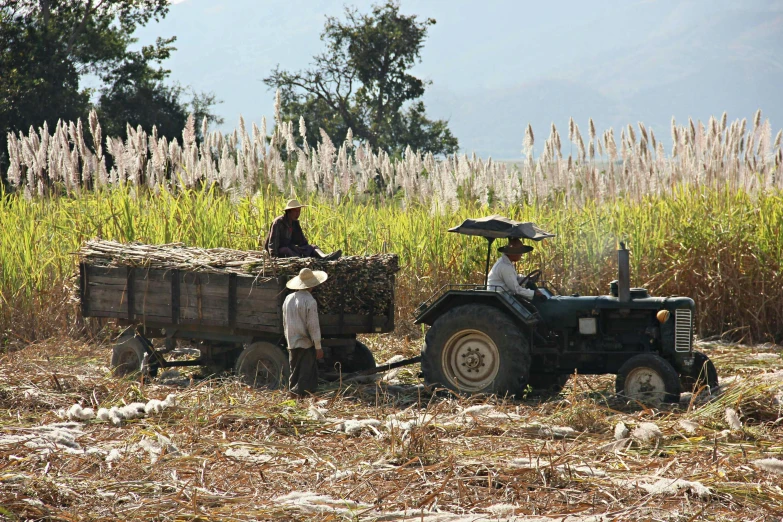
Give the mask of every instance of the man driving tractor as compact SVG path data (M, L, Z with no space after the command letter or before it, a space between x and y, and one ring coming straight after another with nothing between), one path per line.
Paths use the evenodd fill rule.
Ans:
M487 286L493 286L500 287L515 295L520 295L526 299L532 300L536 292L523 286L526 281L525 276L518 275L514 264L520 260L523 255L533 250L531 246L526 245L518 238L510 238L507 246L497 248L502 255L493 266L488 275Z

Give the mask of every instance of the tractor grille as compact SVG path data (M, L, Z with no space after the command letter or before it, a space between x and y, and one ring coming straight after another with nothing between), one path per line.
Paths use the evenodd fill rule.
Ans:
M675 350L678 352L688 352L691 350L692 336L692 314L690 309L677 309L675 312Z

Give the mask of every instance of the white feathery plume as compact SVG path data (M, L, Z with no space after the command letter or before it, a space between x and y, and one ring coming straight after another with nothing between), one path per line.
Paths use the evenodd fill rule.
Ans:
M630 432L626 425L620 420L615 427L614 432L614 436L615 440L622 440L628 438Z
M753 129L752 134L755 134L761 122L761 109L759 108L756 112L754 116L753 123Z
M695 434L699 426L697 423L684 419L680 419L678 423L681 428L688 434Z
M659 428L656 424L649 422L642 422L630 433L633 438L643 442L648 442L661 439L663 435Z
M643 123L642 122L638 122L637 124L639 128L641 136L640 140L647 142L648 140L648 135L647 130Z
M281 122L281 102L280 89L277 89L275 94L274 111L274 115L275 123L278 127Z
M736 431L742 431L742 424L737 413L734 409L730 408L726 408L725 413L725 419L731 430Z
M12 132L7 132L7 140L9 155L9 162L8 179L12 186L18 187L21 181L22 175L21 156L21 152L17 138Z
M775 458L769 458L765 459L760 459L752 461L753 465L759 468L769 472L779 474L783 474L783 460Z
M569 119L569 142L574 142L575 140L575 134L574 130L576 125L572 117L570 118Z
M526 156L530 156L533 149L534 143L534 136L531 124L529 122L526 128L525 132L523 144L523 152Z
M192 113L188 116L185 127L182 134L183 136L183 147L187 148L194 143L196 138L195 125L195 119Z
M688 120L689 124L689 133L688 135L690 139L691 143L696 143L696 127L691 117L690 119L690 116ZM700 120L699 122L699 126L703 134L703 125Z
M772 143L771 134L771 127L769 121L767 120L761 124L759 132L759 137L756 155L765 160L770 153L770 143Z

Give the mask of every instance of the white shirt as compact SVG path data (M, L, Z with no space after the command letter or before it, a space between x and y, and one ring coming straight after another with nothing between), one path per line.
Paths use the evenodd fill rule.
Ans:
M283 315L284 333L287 341L288 349L317 347L315 349L321 349L321 334L316 300L308 290L299 290L286 297L282 309Z
M534 294L533 290L527 289L519 285L516 270L510 259L504 253L493 266L490 271L488 277L488 286L495 286L502 287L513 294L520 295L529 300L533 298Z

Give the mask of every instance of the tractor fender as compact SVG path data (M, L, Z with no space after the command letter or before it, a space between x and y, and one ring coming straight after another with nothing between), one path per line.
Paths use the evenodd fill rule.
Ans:
M440 316L457 307L470 304L482 304L495 307L509 314L512 319L524 326L531 328L540 322L541 318L533 304L523 300L519 300L507 293L481 289L482 290L448 290L429 304L424 302L418 309L414 324L425 324L432 326Z

